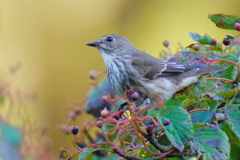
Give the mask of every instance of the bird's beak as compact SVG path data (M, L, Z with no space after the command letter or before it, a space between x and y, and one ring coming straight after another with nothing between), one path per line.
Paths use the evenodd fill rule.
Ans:
M95 40L95 42L91 42L86 44L86 45L94 47L98 46L98 44Z

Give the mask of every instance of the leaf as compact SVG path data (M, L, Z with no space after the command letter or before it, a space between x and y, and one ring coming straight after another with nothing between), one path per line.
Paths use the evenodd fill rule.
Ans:
M158 112L156 115L158 122L162 124L164 129L166 133L166 135L169 140L178 150L183 151L184 147L184 144L189 141L192 137L192 124L190 116L185 110L179 107L169 107L161 112L160 115ZM170 121L169 125L165 126L163 124L164 119L169 119Z
M193 40L198 42L201 38L202 36L200 34L192 32L188 32L188 33Z
M95 151L95 150L91 148L87 148L83 150L79 155L78 160L83 160L93 152Z
M112 103L107 103L102 101L102 96L105 95L109 95L109 97L113 98L115 94L112 88L111 87L107 77L105 77L98 85L92 88L91 89L88 94L88 96L85 105L84 110L89 113L95 116L95 117L99 117L100 115L100 110L101 110L106 107L106 108L110 110L113 105ZM123 100L119 100L115 103L124 103Z
M0 127L1 139L2 139L7 142L11 144L11 145L18 146L21 144L22 140L22 134L19 128L15 127L1 121L0 122Z
M166 108L173 107L180 107L181 105L181 104L185 98L185 97L178 96L177 98L171 98L165 101L163 104ZM155 117L157 113L160 113L164 110L166 110L160 106L158 107L153 107L149 109L148 108L147 115L150 116L151 116Z
M219 65L223 66L226 68L219 73L220 75L221 73L221 78L226 78L230 80L234 81L237 75L238 71L237 66L234 65L230 63L221 61L220 63L219 61ZM238 62L238 58L236 56L229 54L230 55L225 55L220 58L223 59L230 60L234 62ZM221 86L221 91L224 92L228 91L230 88L232 84L228 83L229 84L225 84ZM215 76L218 77L220 76Z
M137 153L134 155L139 156L142 158L154 158L155 156L151 154L144 148L141 148L137 149L135 153ZM151 151L156 152L157 152L157 150L152 144L148 143L147 146Z
M240 105L238 104L231 104L227 105L226 107L224 107L226 114L228 118L226 121L229 125L229 126L236 136L240 139L240 111L239 107Z
M193 149L198 151L199 155L203 154L203 159L208 160L219 160L226 159L229 157L230 153L230 145L228 142L228 138L225 132L220 129L217 125L206 125L194 124L193 127L193 143L192 147Z
M206 33L202 36L197 33L191 32L189 32L190 37L195 41L199 42L201 44L210 45L211 44L211 40L212 38Z
M163 105L166 107L177 107L181 106L182 103L185 98L179 97L175 99L173 98L171 98L166 101L165 101Z
M234 25L235 23L240 22L240 17L231 15L219 14L209 14L208 17L213 23L215 23L218 28L226 29L235 30Z
M194 112L191 114L192 122L193 123L208 123L215 115L216 109L218 105L218 102L210 99L205 98L204 100L199 102L200 103L203 105L201 108L209 106L209 110L199 111Z

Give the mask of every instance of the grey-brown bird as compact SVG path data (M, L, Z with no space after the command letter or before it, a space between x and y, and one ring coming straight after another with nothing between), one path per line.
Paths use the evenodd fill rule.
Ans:
M219 71L224 68L220 66L210 66L202 68L198 68L191 66L186 66L179 64L176 62L170 62L161 60L146 53L137 49L124 37L120 35L114 34L108 34L104 35L97 40L86 45L92 46L97 48L100 52L105 63L110 84L119 96L123 96L124 92L125 91L133 87L136 92L138 92L139 96L142 100L148 98L152 101L157 101L158 99L157 92L161 99L162 102L172 97L176 92L180 91L191 84L197 82L199 77L204 74L212 72Z

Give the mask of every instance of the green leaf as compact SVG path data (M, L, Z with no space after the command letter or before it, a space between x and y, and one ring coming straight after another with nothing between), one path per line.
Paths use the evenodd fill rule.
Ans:
M234 25L236 22L240 22L240 17L231 15L219 14L209 14L208 17L213 23L215 23L218 28L226 29L235 30Z
M180 107L185 98L186 97L182 98L184 97L179 97L175 98L171 98L164 102L163 105L166 107Z
M178 96L177 98L171 98L165 101L163 104L166 108L173 107L180 107L181 105L181 104L185 98L185 97ZM158 107L153 107L149 109L148 108L147 115L150 116L151 116L155 117L157 113L160 113L164 110L166 110L160 106Z
M93 152L94 152L94 149L90 148L87 148L83 150L79 155L78 160L83 160Z
M227 105L226 107L224 107L226 114L228 118L226 121L229 125L229 126L236 136L240 139L240 111L239 107L240 105L238 104L231 104Z
M193 143L192 147L193 149L198 151L199 155L203 154L203 159L208 160L221 160L226 159L229 157L230 151L230 145L228 141L228 138L225 132L224 132L216 125L207 125L195 124L193 125L194 129L193 127L194 134L193 132L194 139L193 137Z
M211 44L211 39L212 39L206 32L199 41L199 43L204 44Z
M189 32L190 37L195 41L199 42L201 44L210 45L211 44L211 40L212 38L206 33L202 36L197 33L191 32Z
M15 127L1 121L0 122L0 126L1 140L2 138L5 142L6 141L12 145L19 146L22 141L22 134L19 128Z
M140 157L143 158L154 158L155 156L151 154L144 148L140 148L135 151L136 154L135 155ZM157 150L152 144L148 143L147 146L151 151L156 152L157 152Z
M107 108L110 110L114 105L111 103L107 103L102 101L102 96L104 95L108 95L113 98L115 94L115 93L111 87L107 77L105 77L98 85L92 88L91 89L88 94L88 96L85 105L84 110L89 113L95 116L95 117L99 117L100 115L100 110L101 110L106 107ZM119 100L115 102L117 103L121 103L121 104L125 102L124 100Z
M188 33L193 40L198 42L201 38L202 36L200 34L192 32L188 32Z
M199 102L199 103L203 105L202 108L205 107L209 106L210 109L209 110L199 111L194 112L191 114L192 122L195 123L206 123L210 121L215 115L216 109L218 105L218 102L210 99L205 98L204 100Z
M156 115L157 120L162 124L166 133L166 135L169 140L175 147L181 151L183 151L184 147L184 144L189 141L192 137L192 124L190 116L185 110L179 107L169 107L161 112L160 115L158 112ZM164 119L169 119L170 121L169 125L165 126L163 124Z
M219 61L219 65L223 66L226 68L219 73L220 75L221 73L221 78L226 78L233 81L236 77L238 72L237 66L234 65L230 63L221 61L220 63ZM225 55L220 58L223 59L229 60L234 62L238 62L238 58L236 56L229 54L230 55ZM229 84L225 84L221 86L221 91L224 92L228 91L230 88L232 84L228 83ZM218 76L219 75L215 76L218 77Z

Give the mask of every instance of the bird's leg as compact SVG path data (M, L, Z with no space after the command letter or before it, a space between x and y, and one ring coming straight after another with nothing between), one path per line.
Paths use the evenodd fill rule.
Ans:
M126 105L127 107L127 104L129 103L125 102L119 106L118 111L119 111L123 110Z
M152 101L147 97L145 97L142 104L138 105L137 107L139 108L144 106L147 105L152 104L150 102Z
M120 111L124 109L124 107L128 105L128 104L129 103L125 102L119 106L118 111ZM122 111L119 115L120 118L122 118L123 113Z

